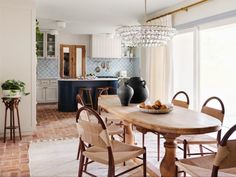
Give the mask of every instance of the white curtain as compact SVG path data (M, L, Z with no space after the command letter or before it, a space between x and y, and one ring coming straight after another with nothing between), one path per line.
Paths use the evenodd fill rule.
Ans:
M172 80L171 82L172 76L172 57L170 56L171 46L171 42L169 42L167 46L142 48L141 51L141 76L146 80L149 91L150 96L149 97L152 102L158 99L159 99L164 102L169 102L171 97L172 91ZM170 15L153 21L152 20L151 24L159 25L172 26L172 18Z

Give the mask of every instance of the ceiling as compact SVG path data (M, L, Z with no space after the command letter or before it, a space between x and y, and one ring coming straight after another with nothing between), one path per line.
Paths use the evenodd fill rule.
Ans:
M36 15L40 25L40 29L57 29L56 21L66 21L66 28L58 31L63 33L76 34L90 34L109 33L113 33L117 27L123 25L127 25L138 24L138 21L145 17L144 6L144 0L36 0ZM180 3L186 2L188 0L147 0L147 13L150 14L154 12L162 10Z

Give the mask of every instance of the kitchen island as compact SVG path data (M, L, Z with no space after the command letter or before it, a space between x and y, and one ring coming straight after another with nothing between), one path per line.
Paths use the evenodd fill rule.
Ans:
M96 97L98 93L97 92L97 88L100 87L107 87L114 88L108 92L110 93L108 94L116 94L116 90L118 86L118 79L116 78L98 78L94 79L59 79L58 82L58 110L62 112L73 112L77 110L76 97L77 94L80 88L92 88L92 96L93 102L96 108L97 102Z

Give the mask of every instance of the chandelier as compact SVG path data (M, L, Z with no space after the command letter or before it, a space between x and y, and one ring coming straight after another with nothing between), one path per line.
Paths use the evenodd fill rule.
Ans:
M115 30L117 31L116 32L121 38L122 43L126 46L137 47L146 47L161 46L166 45L168 41L172 38L176 31L174 28L166 26L146 24L146 25L123 26L122 26ZM146 0L145 1L145 17L147 16L146 9Z

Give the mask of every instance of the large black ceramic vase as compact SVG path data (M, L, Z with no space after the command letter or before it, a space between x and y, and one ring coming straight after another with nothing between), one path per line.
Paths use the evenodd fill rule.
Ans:
M127 82L126 82L120 86L117 91L118 96L120 100L122 106L128 106L128 104L129 104L132 97L134 93L134 89L133 91L132 87L129 86Z
M149 97L149 93L148 89L146 85L146 81L144 80L140 77L133 77L131 78L127 81L129 86L131 86L133 88L134 92L134 94L130 102L131 103L139 103L143 102Z

